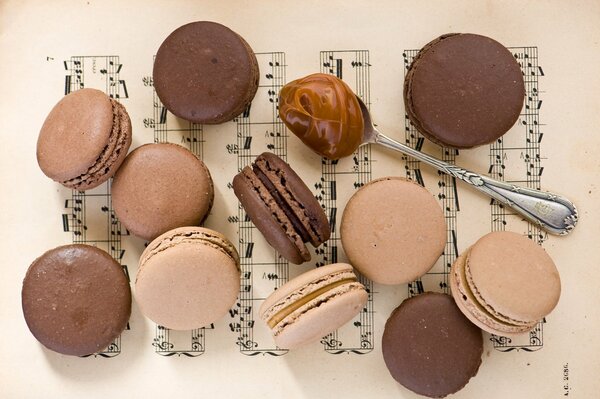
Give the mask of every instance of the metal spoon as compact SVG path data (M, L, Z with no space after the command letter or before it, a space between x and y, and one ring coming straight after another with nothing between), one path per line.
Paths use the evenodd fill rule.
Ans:
M567 199L556 194L535 190L496 180L464 169L440 160L398 142L380 133L373 125L369 111L361 99L357 97L362 113L365 127L362 145L370 143L376 143L408 155L437 169L467 183L476 189L504 204L511 207L516 211L552 234L565 235L573 230L578 220L578 215L575 205Z

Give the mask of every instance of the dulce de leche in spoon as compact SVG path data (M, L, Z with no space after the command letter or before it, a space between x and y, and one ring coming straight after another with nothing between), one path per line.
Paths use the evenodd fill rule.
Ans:
M346 83L334 76L320 73L316 73L293 81L285 85L281 90L279 100L279 113L282 120L291 131L306 145L321 156L334 160L351 155L362 143L364 131L364 122L361 108L356 96Z
M503 204L512 208L550 233L564 235L570 233L578 222L578 214L576 208L570 200L557 194L537 190L493 179L440 160L394 140L379 132L372 122L368 108L352 91L346 84L335 76L318 73L291 82L281 89L279 104L279 113L282 120L293 133L297 136L310 148L322 156L334 160L350 155L362 144L375 143L406 154L458 179Z

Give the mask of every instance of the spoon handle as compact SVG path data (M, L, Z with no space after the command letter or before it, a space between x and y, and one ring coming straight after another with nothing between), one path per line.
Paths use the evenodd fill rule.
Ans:
M398 142L378 132L375 138L374 142L408 155L456 178L461 180L505 205L509 206L528 219L538 224L544 229L553 234L566 235L575 227L578 217L576 208L572 202L565 198L556 194L531 189L496 180L467 170L440 160Z

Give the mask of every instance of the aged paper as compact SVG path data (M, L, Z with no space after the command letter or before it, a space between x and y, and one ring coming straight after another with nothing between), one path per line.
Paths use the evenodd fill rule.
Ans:
M0 1L0 85L4 97L0 103L2 210L3 277L0 281L0 317L3 333L0 354L0 396L8 398L153 397L361 397L417 397L393 381L383 363L380 342L386 318L404 298L422 291L447 291L447 265L476 239L492 230L505 229L528 235L551 253L562 276L562 298L556 310L531 333L513 341L484 334L485 348L480 372L456 398L594 398L600 389L600 318L599 305L600 169L600 95L600 4L594 1L456 1L452 2L254 1L213 2L209 1L5 1ZM38 131L51 107L67 92L90 86L105 91L125 104L133 122L134 133L132 149L144 143L168 141L185 145L208 164L216 184L215 206L205 225L226 234L242 253L242 288L237 305L214 326L187 332L166 331L143 317L134 303L129 329L103 353L87 358L64 357L43 349L27 330L20 307L21 282L30 263L47 249L73 241L98 245L119 260L133 282L144 241L128 235L113 215L108 184L82 194L68 190L44 177L36 163L35 148ZM445 252L430 274L409 285L385 286L365 282L372 293L365 312L320 343L291 352L276 348L256 313L263 298L288 279L312 267L346 259L339 241L339 221L347 199L366 181L388 175L407 176L422 183L439 200L448 220L448 240ZM493 37L511 49L523 68L528 96L522 117L499 144L454 153L422 140L405 119L402 91L405 69L421 45L446 32L473 32ZM353 159L325 163L288 133L276 116L276 95L283 83L316 71L340 75L368 105L382 132L440 158L504 180L560 193L577 203L580 223L569 237L549 236L462 184L388 150L374 146L361 148ZM151 85L153 56L163 39L178 26L199 19L224 23L245 38L257 54L261 73L260 87L249 113L220 126L198 126L175 118L163 108ZM328 245L314 252L312 261L297 267L278 258L244 216L229 185L234 174L257 155L268 149L287 159L309 185L338 227Z

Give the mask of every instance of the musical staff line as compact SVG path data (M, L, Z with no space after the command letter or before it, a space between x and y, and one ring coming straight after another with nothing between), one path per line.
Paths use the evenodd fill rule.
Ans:
M331 226L331 238L315 251L320 260L316 263L316 267L338 262L343 255L343 250L340 244L339 229L339 222L341 215L337 207L339 187L349 187L356 190L371 180L372 176L371 169L372 164L371 145L358 147L351 159L344 159L337 161L333 161L323 158L322 162L321 179L313 187L318 191L316 196L327 215ZM369 294L367 304L361 312L351 323L327 335L322 341L325 351L332 354L350 353L363 354L371 352L374 347L373 339L374 335L373 329L374 319L372 282L359 274L359 281L364 284ZM320 51L321 72L334 75L346 82L368 107L370 107L370 65L369 50Z

